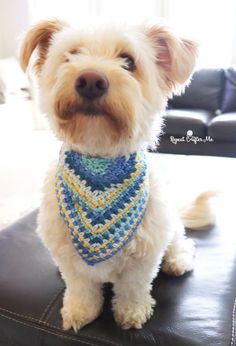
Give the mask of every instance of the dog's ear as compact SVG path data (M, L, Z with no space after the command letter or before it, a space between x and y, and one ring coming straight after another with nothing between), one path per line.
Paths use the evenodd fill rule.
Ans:
M36 71L39 72L46 59L48 49L50 45L53 35L57 32L63 29L66 24L58 20L46 20L40 22L32 27L27 33L23 41L20 51L20 62L21 66L24 71L27 69L31 55L36 48L38 52L37 58L35 64Z
M171 91L178 89L178 86L184 85L189 79L192 73L195 66L196 61L198 54L198 44L192 41L180 38L173 34L167 26L163 25L152 25L150 26L146 26L146 34L150 40L155 49L156 53L156 61L158 65L163 71L165 77L169 87L172 89Z

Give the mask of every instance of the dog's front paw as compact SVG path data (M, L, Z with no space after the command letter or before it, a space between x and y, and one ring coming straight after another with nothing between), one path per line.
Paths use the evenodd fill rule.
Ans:
M124 329L128 329L132 328L139 329L143 326L152 315L154 307L156 303L155 300L149 294L144 301L143 299L142 302L134 302L132 301L125 303L120 300L114 300L113 305L114 316L116 323Z
M102 302L97 302L93 300L91 301L81 300L77 297L70 295L67 292L64 297L63 304L61 311L63 322L63 329L66 330L73 328L75 332L76 332L84 326L90 323L98 317L101 311Z

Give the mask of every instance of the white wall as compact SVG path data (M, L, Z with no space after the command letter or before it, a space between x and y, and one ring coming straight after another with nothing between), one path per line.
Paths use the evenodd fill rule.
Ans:
M232 50L232 64L236 65L236 18L233 23L233 32L234 34L232 38L233 39ZM236 1L234 1L234 4L233 13L236 14Z
M18 45L17 39L22 32L27 29L32 22L49 17L58 17L63 19L74 25L79 21L87 21L87 17L94 15L127 19L131 21L136 18L143 18L153 16L162 16L167 18L173 28L182 31L188 37L194 36L201 44L201 54L202 66L218 66L228 65L232 63L236 64L236 0L221 0L219 1L211 0L144 0L36 0L0 0L0 58L8 57L13 55L17 56L17 49Z
M19 35L29 26L30 20L28 2L28 0L0 0L0 58L5 58L10 56L17 55L18 39Z

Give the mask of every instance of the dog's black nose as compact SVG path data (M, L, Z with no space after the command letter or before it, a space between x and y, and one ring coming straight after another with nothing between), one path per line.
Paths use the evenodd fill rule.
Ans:
M78 94L83 97L92 100L100 97L106 93L108 89L109 85L109 83L105 75L96 71L88 70L83 72L82 72L77 79L75 84L75 88Z

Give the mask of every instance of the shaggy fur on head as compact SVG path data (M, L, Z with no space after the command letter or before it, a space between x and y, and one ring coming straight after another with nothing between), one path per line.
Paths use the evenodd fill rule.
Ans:
M158 25L130 28L103 28L91 30L83 29L74 30L57 21L46 21L40 23L31 29L27 35L21 51L21 68L26 69L32 52L36 48L38 53L38 57L35 62L35 68L37 72L42 110L48 115L56 135L62 140L68 143L78 150L93 155L115 156L132 152L152 139L161 128L161 111L165 108L167 99L179 86L188 80L193 69L196 56L196 45L192 42L177 38L164 26ZM105 97L96 101L91 105L87 104L75 91L75 82L80 72L87 69L95 70L104 74L109 81L109 91ZM131 56L135 62L135 70L131 73L124 68L126 55ZM99 115L95 117L88 117L87 113Z
M161 113L165 108L167 100L174 92L178 92L189 80L196 60L197 48L194 42L176 37L166 26L159 24L130 27L108 27L72 29L60 21L43 21L33 27L26 35L21 51L21 65L25 71L34 50L34 64L39 86L41 105L42 109L47 115L54 133L71 148L84 154L112 157L129 154L142 148L152 141L161 130ZM180 276L193 268L193 247L191 242L185 239L184 229L179 217L166 201L162 192L158 169L150 161L149 166L149 196L146 214L134 237L121 251L107 261L98 264L94 267L89 267L75 252L65 225L60 216L55 194L55 180L56 164L52 167L46 179L38 223L38 233L46 244L60 270L66 285L62 311L64 329L74 328L75 331L94 320L100 313L103 301L102 284L109 281L114 284L113 312L117 323L124 328L140 328L151 317L155 301L150 294L151 284L164 257L164 271ZM83 71L94 71L103 75L109 83L109 88L103 96L91 101L86 100L76 92L75 84L78 77Z

